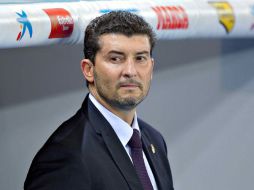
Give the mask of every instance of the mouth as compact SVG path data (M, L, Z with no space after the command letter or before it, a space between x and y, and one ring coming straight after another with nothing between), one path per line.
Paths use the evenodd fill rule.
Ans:
M123 89L134 90L140 88L138 89L142 90L142 84L140 82L133 80L127 80L129 81L120 82L118 83L118 87Z
M131 83L126 83L128 84L121 84L120 87L123 88L138 88L139 86L139 85Z

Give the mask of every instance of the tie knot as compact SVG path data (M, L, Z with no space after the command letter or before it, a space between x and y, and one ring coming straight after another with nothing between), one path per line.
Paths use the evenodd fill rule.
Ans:
M142 144L141 139L139 133L140 132L136 129L133 129L133 133L131 138L128 143L128 145L132 148L141 148L142 150Z

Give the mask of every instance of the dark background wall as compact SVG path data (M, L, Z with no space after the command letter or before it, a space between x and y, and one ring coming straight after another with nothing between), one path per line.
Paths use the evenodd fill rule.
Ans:
M159 41L154 54L156 62L155 72L149 97L141 104L138 110L138 115L156 127L163 133L168 145L169 157L172 169L176 190L230 190L253 189L254 131L254 66L253 62L254 54L254 44L253 39L217 40L203 40L189 40ZM62 122L76 112L87 92L83 78L81 74L79 63L82 57L82 45L71 46L34 47L28 48L0 50L0 167L0 190L7 190L22 189L23 183L32 158L48 137Z

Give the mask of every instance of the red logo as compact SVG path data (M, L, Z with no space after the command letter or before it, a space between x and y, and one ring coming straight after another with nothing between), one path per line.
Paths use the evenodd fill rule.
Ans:
M74 22L73 19L68 11L62 8L54 8L50 9L44 9L45 13L49 16L51 23L51 32L49 36L49 38L64 38L68 37L72 34L74 26Z
M158 30L178 29L187 29L189 25L189 21L188 16L186 12L183 7L179 6L155 6L157 7L152 7L152 8L155 12L157 15L158 20L157 27Z

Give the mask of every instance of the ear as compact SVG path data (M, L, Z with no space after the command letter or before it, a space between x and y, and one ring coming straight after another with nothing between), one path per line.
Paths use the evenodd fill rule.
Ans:
M94 66L92 62L88 59L84 59L82 60L81 61L81 69L83 74L85 78L89 83L93 83L94 81L94 77L93 72Z

